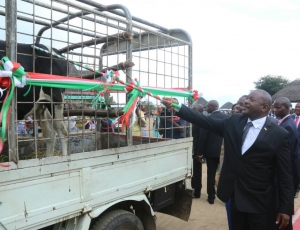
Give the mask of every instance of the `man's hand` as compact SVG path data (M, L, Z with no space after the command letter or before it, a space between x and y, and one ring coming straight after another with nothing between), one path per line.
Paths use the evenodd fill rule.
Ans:
M280 213L278 213L277 220L276 219L276 224L280 224L279 229L283 229L289 224L290 216L286 214Z
M194 155L194 159L198 161L200 162L198 163L204 163L204 159L202 154L202 156L196 155Z
M172 110L174 109L174 106L173 108L172 103L178 104L178 101L174 99L166 97L164 97L162 103L163 104L165 105L167 109Z
M203 164L204 163L204 159L203 156L198 156L198 161Z

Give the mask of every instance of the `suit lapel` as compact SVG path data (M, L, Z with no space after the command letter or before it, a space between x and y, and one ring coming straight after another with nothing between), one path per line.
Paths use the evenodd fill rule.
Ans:
M261 143L261 142L269 132L269 131L271 128L271 121L269 117L268 118L267 116L266 121L259 133L256 139L253 144L243 155L244 155L250 150L257 145Z
M283 124L288 123L288 120L293 118L289 117L288 117L284 119L280 124L280 126L283 126Z

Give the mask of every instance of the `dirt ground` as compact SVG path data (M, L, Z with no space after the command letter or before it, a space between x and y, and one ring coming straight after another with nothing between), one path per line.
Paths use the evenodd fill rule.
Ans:
M193 199L191 214L188 222L179 219L165 214L156 213L157 219L156 223L157 227L157 230L227 230L228 228L225 204L216 197L215 202L212 206L207 201L206 185L207 171L206 164L203 164L202 179L202 184L201 199ZM151 119L147 118L147 127L150 128L150 135L152 134L151 129L151 125L154 119L150 118ZM295 210L297 210L300 205L300 196L295 199Z
M202 184L202 188L201 195L200 199L193 199L191 214L188 222L179 219L165 214L156 213L157 217L157 221L156 222L157 226L157 230L209 230L224 230L228 229L227 226L227 219L226 215L225 204L218 199L216 199L214 204L210 205L207 201L206 186L206 176L207 178L206 169L206 164L203 164Z
M157 217L157 221L156 222L157 226L157 230L228 230L226 211L224 203L217 198L215 199L215 203L212 205L207 202L206 184L207 172L206 164L203 164L202 180L202 184L201 199L193 199L191 214L188 222L179 219L165 214L156 213ZM295 211L300 205L300 195L298 198L294 199L295 205Z

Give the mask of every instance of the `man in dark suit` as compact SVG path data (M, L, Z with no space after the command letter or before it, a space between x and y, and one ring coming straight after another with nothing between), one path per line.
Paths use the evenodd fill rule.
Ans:
M201 194L202 184L202 159L199 147L200 134L201 130L200 126L192 125L193 146L193 147L193 169L192 186L194 189L194 198L200 198ZM193 107L193 109L197 112L202 114L203 112L203 106L200 104L196 103Z
M293 119L290 115L290 107L291 103L289 99L285 97L280 97L275 100L274 105L274 112L276 116L277 117L281 119L278 121L278 125L282 126L284 128L289 132L290 146L290 154L292 165L291 164L293 176L294 194L295 194L298 188L299 183L300 169L300 158L298 150L298 133ZM292 230L292 218L290 218L290 224L284 229L287 230Z
M297 128L298 133L298 137L300 140L300 124L299 126L300 120L300 102L297 102L295 106L295 114L292 115L292 119L293 119ZM300 142L299 143L300 145Z
M199 142L199 149L201 156L203 155L205 157L207 165L207 191L208 197L207 202L214 205L215 194L216 196L215 185L215 180L217 168L219 164L220 160L221 146L222 146L223 138L224 137L220 136L213 132L205 129L201 129L200 137ZM218 119L223 119L229 117L219 111L219 103L215 100L210 100L207 105L207 111L210 115L210 117Z
M216 119L199 114L182 104L177 115L183 118L187 121L214 132L224 137L225 152L223 165L218 186L217 195L223 202L227 202L231 197L231 206L232 224L234 230L269 230L276 229L275 221L279 226L279 229L283 229L288 225L290 217L293 213L293 183L290 154L289 133L283 128L271 122L267 116L271 106L272 101L271 97L266 91L260 90L255 90L250 93L245 101L242 114L234 114L228 118L224 119ZM172 104L173 100L169 98L164 98L164 103L167 108L172 109ZM275 214L277 210L277 219Z
M298 132L298 149L300 152L300 124L299 126L300 120L300 102L297 102L295 106L295 114L294 114L291 116L294 121L296 127ZM298 188L295 194L295 198L299 197L298 196L298 195L300 188L300 183L298 187Z

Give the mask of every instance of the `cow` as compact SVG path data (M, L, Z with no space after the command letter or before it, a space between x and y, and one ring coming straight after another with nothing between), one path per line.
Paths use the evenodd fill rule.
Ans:
M67 140L68 133L67 128L63 119L63 99L64 89L59 88L41 87L36 86L31 88L28 94L25 97L24 95L28 90L30 86L26 86L23 88L17 88L17 119L22 120L30 115L34 115L36 120L40 121L40 125L44 136L46 139L46 157L53 156L54 151L56 132L60 138L62 147L62 154L67 156L67 146L68 138ZM23 66L26 72L33 72L58 75L67 76L68 72L69 63L65 61L53 58L47 53L33 49L31 44L23 44L17 43L17 62ZM0 58L7 55L5 53L6 42L0 40ZM48 50L46 46L39 44L34 44L39 47ZM54 48L53 51L58 52ZM5 96L3 94L2 100ZM34 101L38 103L33 104ZM0 106L2 107L2 101Z

